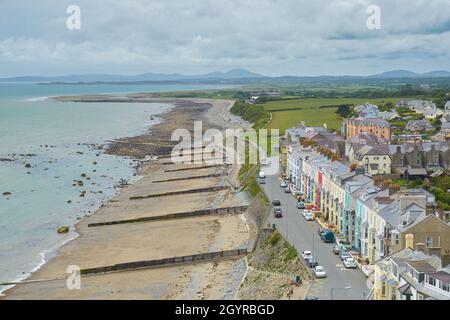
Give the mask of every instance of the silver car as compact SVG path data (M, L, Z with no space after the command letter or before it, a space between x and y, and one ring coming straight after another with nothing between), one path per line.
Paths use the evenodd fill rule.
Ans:
M314 267L313 271L316 278L326 278L327 276L326 272L324 268L325 267L323 267L319 265L319 266Z
M343 263L345 267L346 268L351 269L355 269L356 267L356 262L354 258L352 257L350 258L348 258L344 259Z

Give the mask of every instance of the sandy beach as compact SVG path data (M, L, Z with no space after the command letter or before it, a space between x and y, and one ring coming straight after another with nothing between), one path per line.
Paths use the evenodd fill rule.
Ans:
M99 210L79 222L75 227L79 236L59 249L58 254L22 283L6 291L3 299L225 299L233 298L241 282L245 266L242 258L215 261L91 275L81 277L81 289L69 290L66 285L68 265L76 265L84 269L137 261L157 259L218 251L246 248L251 238L246 214L217 214L168 220L151 221L94 227L88 225L93 223L132 219L199 210L248 205L244 199L235 194L235 188L238 184L237 173L239 167L222 165L204 168L200 165L186 164L166 164L170 159L162 158L145 163L140 170L141 179L133 184L124 186L118 196L105 202ZM228 112L233 101L217 100L154 99L149 95L132 95L132 102L142 102L162 101L175 104L176 108L162 116L162 121L142 136L124 138L110 144L106 152L139 158L168 154L173 144L170 140L170 132L175 128L191 128L193 120L204 119L204 128L240 128L251 126ZM136 197L212 187L227 186L225 190L158 196L141 199L132 199ZM129 101L122 97L99 96L83 96L86 101L103 101L107 99L117 99ZM69 101L71 97L62 97Z

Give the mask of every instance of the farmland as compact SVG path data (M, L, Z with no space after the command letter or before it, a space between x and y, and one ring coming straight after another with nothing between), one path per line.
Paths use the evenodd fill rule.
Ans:
M398 99L393 98L383 99L344 98L309 98L305 99L297 99L272 101L259 105L272 114L272 120L267 128L272 129L278 128L282 135L287 128L294 126L304 120L307 125L320 126L326 123L329 129L337 129L341 126L342 120L336 112L339 105L347 104L350 105L356 105L368 102L373 104L382 105L390 101L395 104Z

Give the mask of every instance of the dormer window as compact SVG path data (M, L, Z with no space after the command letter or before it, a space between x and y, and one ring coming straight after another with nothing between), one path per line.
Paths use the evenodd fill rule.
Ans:
M436 279L432 277L428 276L427 277L427 283L433 286L436 286Z

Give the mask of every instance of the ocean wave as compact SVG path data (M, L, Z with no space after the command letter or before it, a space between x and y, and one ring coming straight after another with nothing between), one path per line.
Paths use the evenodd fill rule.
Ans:
M14 287L17 284L27 279L34 273L41 269L47 262L51 258L55 256L60 248L69 242L77 238L79 235L77 232L73 231L70 237L58 243L52 247L48 249L43 250L39 252L40 260L36 265L36 266L26 273L18 275L15 279L9 282L16 284L4 286L2 289L0 286L0 296L4 296L3 292Z
M45 101L52 98L51 96L39 96L41 97L36 97L28 98L22 101L34 102Z

